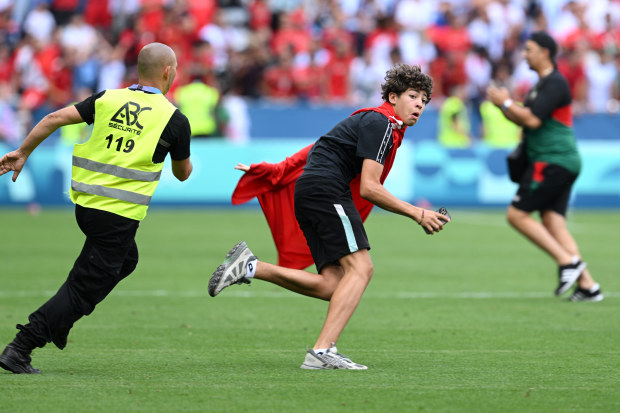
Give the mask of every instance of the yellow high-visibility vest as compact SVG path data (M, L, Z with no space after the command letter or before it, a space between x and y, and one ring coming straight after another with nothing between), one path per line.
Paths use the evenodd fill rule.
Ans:
M193 82L176 89L174 96L175 101L181 111L188 119L191 126L192 136L212 136L218 133L216 113L216 108L220 98L218 90L213 87L200 82Z
M521 138L522 130L520 126L509 120L503 115L502 110L489 101L484 101L480 106L480 111L483 128L483 140L491 146L499 148L512 148L517 145Z
M470 125L468 111L466 106L462 99L455 96L449 96L444 102L439 111L439 124L438 139L441 144L449 148L464 148L469 147L471 143L469 135L470 131ZM455 128L456 123L459 128Z
M153 94L127 89L116 89L106 91L95 103L95 118L93 131L89 141L74 146L70 197L73 202L85 207L103 210L132 219L141 220L145 217L152 196L160 179L163 163L152 163L152 157L165 127L176 109L161 93Z

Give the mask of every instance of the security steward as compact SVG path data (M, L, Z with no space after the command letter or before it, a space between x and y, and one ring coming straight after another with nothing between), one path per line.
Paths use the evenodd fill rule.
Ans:
M144 218L161 174L165 157L170 152L172 173L180 181L186 180L192 172L190 157L190 126L186 117L165 98L176 75L177 61L172 48L160 43L151 43L142 48L138 57L138 83L126 89L106 90L91 96L83 101L47 115L35 126L18 149L0 158L0 175L14 171L12 180L15 182L31 152L59 127L83 122L94 124L91 138L85 143L74 145L70 196L74 204L77 223L86 238L83 248L65 282L54 296L29 316L29 322L24 325L18 324L16 337L4 350L0 356L0 367L15 373L40 373L31 363L31 350L51 342L62 350L66 345L69 331L82 316L91 314L97 304L101 302L119 282L133 272L138 262L138 252L135 237L140 221Z

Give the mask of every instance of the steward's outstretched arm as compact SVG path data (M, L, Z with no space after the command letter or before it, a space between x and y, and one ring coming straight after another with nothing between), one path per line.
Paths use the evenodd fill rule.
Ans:
M18 149L7 154L0 158L0 176L10 171L14 171L12 179L15 182L21 171L26 161L35 148L48 137L57 129L62 126L84 122L76 108L72 105L51 113L47 115L35 126L22 143Z

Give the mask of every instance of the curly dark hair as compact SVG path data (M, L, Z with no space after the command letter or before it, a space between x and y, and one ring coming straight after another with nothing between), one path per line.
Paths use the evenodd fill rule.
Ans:
M431 77L423 73L419 65L410 65L401 63L396 65L385 73L385 83L381 84L382 92L382 97L385 102L389 101L389 94L393 92L400 95L409 88L426 93L426 105L431 99L433 81Z

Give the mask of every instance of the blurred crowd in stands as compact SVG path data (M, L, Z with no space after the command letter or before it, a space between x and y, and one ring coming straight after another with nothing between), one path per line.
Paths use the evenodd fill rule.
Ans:
M359 106L380 104L380 85L386 70L398 61L421 66L435 81L432 105L439 109L449 96L459 98L469 110L479 113L487 85L492 82L509 86L517 96L524 94L538 78L520 57L524 41L531 32L542 29L549 31L562 47L556 63L570 83L574 98L574 114L619 112L620 0L538 0L209 0L0 0L0 140L18 142L37 119L51 110L79 100L104 89L124 87L137 82L136 57L142 46L155 40L170 45L178 54L178 75L169 96L189 117L196 136L227 136L235 140L248 134L241 121L247 113L247 102L254 99Z

